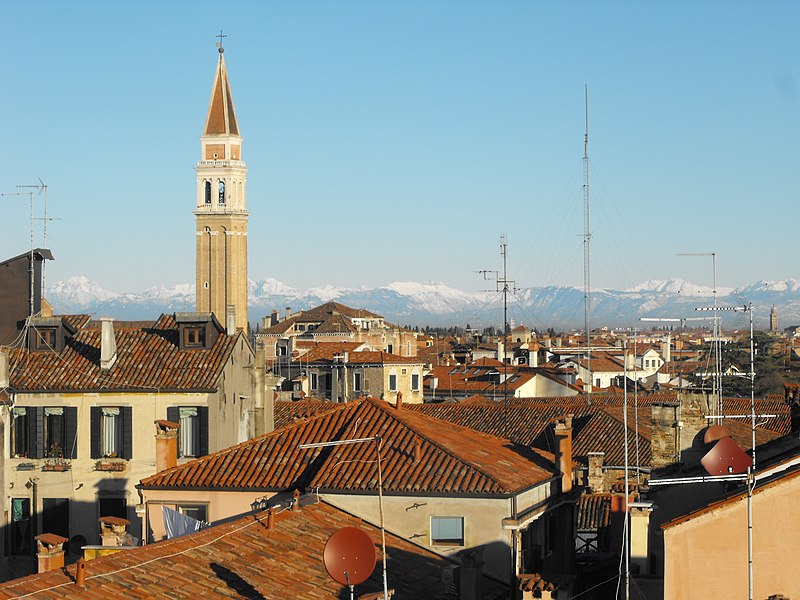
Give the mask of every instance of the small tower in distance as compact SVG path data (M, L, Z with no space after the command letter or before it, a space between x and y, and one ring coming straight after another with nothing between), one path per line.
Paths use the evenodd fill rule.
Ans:
M778 333L778 316L776 308L774 304L770 310L769 325L770 332L774 333Z
M219 321L227 327L227 307L233 306L236 327L248 331L247 278L247 253L246 166L242 159L242 143L225 63L222 41L224 37L220 32L218 45L219 57L204 132L201 138L201 157L196 166L197 184L195 216L196 220L196 311L201 312L213 312Z

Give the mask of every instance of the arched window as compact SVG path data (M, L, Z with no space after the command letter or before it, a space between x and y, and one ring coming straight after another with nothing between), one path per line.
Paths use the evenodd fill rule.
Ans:
M205 181L205 204L211 204L212 200L211 199L211 182L209 181Z
M219 190L218 203L221 204L225 204L225 183L222 179L219 182Z

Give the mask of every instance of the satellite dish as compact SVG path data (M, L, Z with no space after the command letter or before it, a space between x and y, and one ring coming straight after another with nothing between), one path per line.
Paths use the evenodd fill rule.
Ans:
M722 425L712 425L706 429L704 436L704 443L707 444L713 443L713 442L726 437L731 437L731 433L729 429Z
M369 578L376 565L376 550L373 542L366 532L356 527L347 527L338 530L331 535L325 545L323 556L323 561L328 574L337 582L344 585L353 586L364 582Z
M748 468L752 465L752 459L729 437L722 437L714 446L701 460L702 465L711 476L718 475L741 474L746 473Z
M296 358L299 357L300 354L298 350L293 350L291 354L292 356L292 357Z

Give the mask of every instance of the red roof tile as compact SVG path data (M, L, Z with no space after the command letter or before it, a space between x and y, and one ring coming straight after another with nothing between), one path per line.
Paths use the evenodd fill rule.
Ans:
M73 597L89 600L105 600L111 598L220 598L224 597L329 599L349 596L348 590L328 576L322 560L325 543L334 532L345 527L356 527L366 532L376 546L379 559L370 579L354 588L359 595L382 591L379 529L326 503L304 505L301 511L285 511L275 516L270 529L266 512L255 514L178 538L116 553L86 562L86 587L80 590L74 584L75 566L0 583L0 598L15 598L26 594L45 599ZM443 567L453 562L386 532L388 588L395 589L397 598L432 598ZM484 600L497 600L508 597L508 587L485 577L480 581Z
M377 473L374 467L375 449L372 443L352 444L323 449L299 449L298 445L354 438L380 437L384 493L429 493L495 495L507 495L543 482L553 477L553 465L531 449L511 444L503 439L467 428L444 423L432 417L404 409L398 410L379 400L365 399L335 407L265 435L144 479L139 486L146 488L239 489L275 490L312 488L326 490L374 491L377 487ZM340 468L345 463L360 468Z
M30 352L21 348L10 349L10 387L22 392L57 391L157 391L186 390L199 391L216 389L223 368L236 345L243 335L240 331L232 336L220 334L212 349L179 349L178 344L178 329L173 315L163 315L150 327L126 327L125 322L114 324L117 349L117 360L109 371L101 371L99 363L101 332L81 317L64 317L70 323L82 323L83 328L77 327L74 337L70 338L61 352L41 351Z

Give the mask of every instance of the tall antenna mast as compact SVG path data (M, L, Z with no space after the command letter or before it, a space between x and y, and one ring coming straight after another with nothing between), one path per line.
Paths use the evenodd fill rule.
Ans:
M585 131L583 165L583 180L584 230L583 236L584 254L584 312L586 343L586 351L587 371L591 379L591 352L590 329L590 312L591 308L590 289L590 243L591 235L589 225L589 193L588 124L588 85L585 85ZM592 381L584 382L584 391L590 394Z
M43 217L37 218L34 218L32 213L31 215L31 228L33 232L33 221L40 220L43 222L43 230L42 247L47 249L47 221L61 220L57 218L48 218L47 212L48 202L48 186L39 178L39 185L18 185L17 188L32 189L38 189L40 194L44 191L44 208ZM42 265L41 269L42 275L42 289L45 289L46 261L42 261Z
M478 272L487 280L493 278L496 282L496 291L503 293L503 354L502 358L503 368L503 393L504 415L504 435L508 437L508 420L507 416L508 398L508 357L507 353L509 332L507 311L508 313L508 295L510 291L516 293L517 289L514 281L507 278L507 239L506 234L501 234L500 247L503 263L503 274L501 278L497 271L483 270Z

